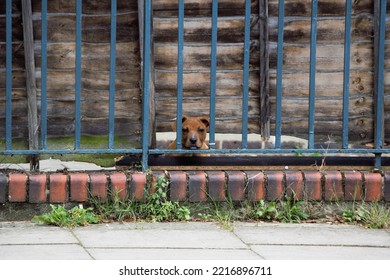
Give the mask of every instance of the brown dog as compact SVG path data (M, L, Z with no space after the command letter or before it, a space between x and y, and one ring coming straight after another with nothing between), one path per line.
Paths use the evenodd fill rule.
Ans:
M205 141L207 133L207 128L209 125L209 117L194 117L182 116L182 149L195 150L202 149L200 150L205 150L210 149ZM177 143L175 139L174 141L169 144L168 149L176 149ZM194 155L199 156L209 156L209 154L190 154L189 157ZM176 121L173 126L174 131L176 131Z

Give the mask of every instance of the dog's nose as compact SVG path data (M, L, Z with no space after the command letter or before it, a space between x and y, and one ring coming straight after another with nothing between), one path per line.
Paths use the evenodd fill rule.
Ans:
M197 138L195 137L191 137L190 140L191 144L196 144L197 140Z

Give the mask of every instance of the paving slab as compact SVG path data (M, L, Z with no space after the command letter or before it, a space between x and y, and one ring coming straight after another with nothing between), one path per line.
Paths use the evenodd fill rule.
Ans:
M234 232L244 243L252 245L321 245L357 246L380 247L390 248L390 230L368 229L357 226L349 225L306 224L270 224L264 223L258 224L252 223L236 223Z
M42 225L36 224L29 222L9 222L5 223L0 223L0 245L5 245L16 244L20 245L25 244L78 244L77 240L68 229L51 226Z
M239 259L246 260L260 260L262 258L254 252L248 249L143 249L113 248L92 248L87 250L94 259L103 260L221 260L219 259L228 260L235 260Z
M43 244L38 245L0 245L0 259L3 260L90 260L93 258L81 246L76 244L49 245Z
M247 250L248 246L238 239L232 232L220 229L214 224L209 224L203 225L200 223L190 223L183 223L162 223L160 227L156 227L151 224L137 225L133 229L132 226L127 224L115 224L107 226L103 225L93 225L83 228L74 228L73 232L84 246L88 248L110 247L135 248L182 248L235 249L239 248Z
M354 247L332 246L307 246L277 245L255 245L250 248L266 260L390 260L390 249L386 248L364 247Z

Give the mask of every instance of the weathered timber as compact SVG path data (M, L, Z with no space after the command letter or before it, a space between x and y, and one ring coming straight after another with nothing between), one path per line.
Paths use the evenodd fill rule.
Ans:
M52 43L47 45L47 66L49 70L57 70L74 69L75 61L75 43L71 42L72 43ZM82 65L82 69L101 71L109 71L110 63L110 59L107 55L110 50L109 44L96 44L82 43L82 50L83 56ZM116 45L117 62L116 67L116 71L133 70L139 71L140 58L139 53L138 42L121 42ZM41 49L40 45L36 45L35 52L35 56L37 59L36 63L37 67L41 67Z
M341 118L344 48L344 15L345 1L331 0L320 0L318 4L318 23L316 75L316 141L326 141L330 133L337 141L342 125ZM83 0L82 77L82 133L107 133L107 107L109 78L110 0ZM48 4L48 70L49 132L57 135L74 132L74 82L75 0L50 0ZM307 138L307 103L309 88L309 55L311 0L285 0L285 31L284 35L282 133ZM217 76L217 132L232 133L241 131L242 74L245 0L219 0ZM353 1L352 23L349 135L349 141L369 141L373 139L374 97L374 0ZM119 107L115 115L116 121L115 133L139 139L140 135L140 100L141 62L138 1L118 1L116 84L116 101ZM270 121L270 135L274 133L275 118L274 105L275 101L276 55L278 0L268 0L268 24L262 23L259 0L251 0L250 103L249 130L258 133L260 129L259 116ZM185 112L192 115L207 113L210 85L211 0L185 0L184 90L183 95ZM153 0L154 21L155 79L156 121L157 131L171 131L172 118L176 117L177 57L177 0ZM26 81L20 1L13 1L13 112L14 136L26 138L27 128L26 110L27 106ZM269 33L269 51L269 111L260 106L260 75L262 58L260 54L264 27ZM390 20L386 20L386 32L384 89L385 136L390 134L390 43ZM40 17L41 1L32 1L34 30L37 83L39 99L40 75ZM0 31L0 70L5 70L5 33ZM5 3L0 1L0 29L5 29ZM0 134L5 129L4 110L0 110ZM0 91L5 92L5 76L0 74ZM0 95L0 109L5 107L4 94ZM390 15L390 4L386 12Z
M239 17L233 17L229 18L221 17L218 21L218 42L223 43L242 43L244 36L244 16ZM187 43L191 42L202 43L210 43L211 39L211 18L189 18L184 21L184 41ZM155 36L155 43L177 43L177 18L154 18ZM258 16L253 16L251 23L251 38L258 40L258 27L256 23L258 19Z
M29 149L36 150L39 148L38 129L38 121L37 98L35 68L34 43L32 24L32 17L31 0L22 0L23 31L24 37L25 64L26 70L26 86L28 106L27 105L28 121L28 125L29 135L28 139L29 145Z
M344 17L339 18L318 18L317 43L333 43L337 42L342 45L344 41ZM284 43L303 44L301 43L308 44L310 41L310 18L286 18L284 28ZM352 18L352 40L356 42L359 41L371 41L373 33L373 16L369 14L363 14ZM270 18L270 41L277 42L277 18Z
M333 0L323 0L318 2L318 15L322 17L333 16L343 16L345 9L345 1ZM285 16L305 16L309 17L311 14L311 0L289 0L285 2ZM360 0L358 1L353 1L352 14L366 13L373 13L372 0ZM269 0L269 14L275 16L278 12L278 0Z
M316 74L316 97L327 97L331 98L336 97L341 97L343 92L343 72L320 72ZM283 74L283 96L293 96L307 98L309 93L309 73L301 72L296 72L290 73L288 72ZM373 72L366 71L351 71L350 78L350 95L365 95L372 94L373 90ZM276 73L274 72L270 74L270 85L271 95L275 97L276 91ZM390 73L386 75L390 77Z
M217 50L218 54L217 61L217 70L242 70L244 51L242 42L235 44L217 44ZM211 45L207 44L205 45L185 45L183 50L184 52L184 70L202 70L209 71L211 60ZM155 44L155 52L156 60L155 58L156 68L163 70L176 70L177 66L177 45L171 44ZM255 45L252 45L250 53L250 63L251 69L258 68L259 60L259 52Z
M184 2L185 8L185 16L198 17L211 17L211 10L212 0L187 0ZM245 6L245 0L238 0L234 1L230 0L218 0L218 11L219 15L224 16L235 16L244 14ZM165 1L163 0L154 0L153 3L155 14L155 16L160 17L177 17L178 12L178 1L172 0ZM251 11L258 11L258 1L252 0L251 3Z
M82 18L82 41L90 43L106 43L110 42L110 15L102 15L98 16L88 16ZM76 18L75 15L57 15L48 17L48 28L47 32L48 42L74 42L75 38L75 22ZM138 13L136 12L126 14L118 14L117 19L117 42L138 42L138 30L134 27L138 27ZM38 19L34 21L34 36L37 40L41 40L41 23Z
M260 83L259 91L260 95L260 133L263 141L269 140L270 135L270 120L269 95L270 91L269 80L270 54L269 49L269 41L268 18L269 13L268 8L269 3L268 0L259 0L259 46L260 50L259 55L259 62L260 68L259 73L260 73L259 77Z
M82 14L92 14L94 15L99 14L109 14L110 8L110 1L94 0L83 0L82 7ZM48 1L48 12L53 14L60 13L75 13L76 7L76 0L54 0ZM118 13L128 12L132 12L137 9L137 5L136 1L118 1L117 5L117 9ZM33 10L37 12L41 12L41 0L33 0Z
M48 71L47 76L47 86L48 90L56 90L69 89L74 87L75 83L74 71ZM87 71L82 71L82 87L92 90L109 90L109 72ZM133 89L139 87L139 81L140 75L139 71L125 71L116 73L116 86L118 90L127 89ZM37 86L40 87L40 79L37 79Z

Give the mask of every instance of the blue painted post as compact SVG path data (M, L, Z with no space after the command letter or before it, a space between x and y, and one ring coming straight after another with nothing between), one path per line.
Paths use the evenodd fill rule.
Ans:
M245 0L245 23L244 46L244 54L243 77L243 91L242 114L242 149L247 149L248 143L248 107L249 85L249 68L250 46L250 37L251 15L251 0Z
M344 65L343 88L343 114L342 137L342 148L347 150L348 146L349 124L349 92L350 70L350 60L351 38L351 24L352 4L352 0L346 0L345 19L345 24L344 47Z
M7 0L6 3L6 150L12 150L12 0Z
M142 170L145 172L148 168L149 141L149 99L150 79L149 81L150 73L150 58L151 54L150 50L151 38L151 0L145 0L144 5L144 21L143 52L143 78L143 104L142 127Z
M42 0L41 24L42 25L41 32L42 32L41 37L41 149L46 151L47 145L47 0Z
M218 0L212 0L212 27L211 50L211 56L210 79L210 115L209 138L209 145L210 149L215 149L215 129L216 107L216 84L217 62L217 48L218 18Z
M109 130L108 149L114 149L115 119L115 80L116 74L115 76L116 64L116 28L117 6L117 0L111 0L111 23L110 46L110 76L109 99Z
M384 140L384 94L384 72L385 50L386 9L386 0L381 0L379 10L379 28L378 33L377 60L375 64L377 68L376 71L377 75L376 76L375 91L376 95L375 106L376 110L375 115L375 149L382 149ZM375 153L375 168L380 169L381 167L381 153Z
M315 113L315 99L316 87L315 83L316 75L316 49L317 27L318 1L318 0L313 0L312 3L311 26L310 50L310 66L309 89L309 113L308 136L308 148L313 150L314 146L314 135Z
M81 127L81 87L82 71L81 67L82 43L82 0L78 0L76 3L76 45L75 78L76 83L75 86L75 146L75 150L80 149Z
M280 150L281 146L281 127L282 121L281 123L282 113L282 94L283 88L282 90L283 68L283 60L284 28L284 0L279 1L278 18L278 31L277 54L277 69L276 92L276 101L275 124L275 148Z
M178 15L178 44L177 67L177 105L176 134L177 144L176 148L181 150L182 146L182 115L183 93L183 77L184 55L184 0L179 0Z

